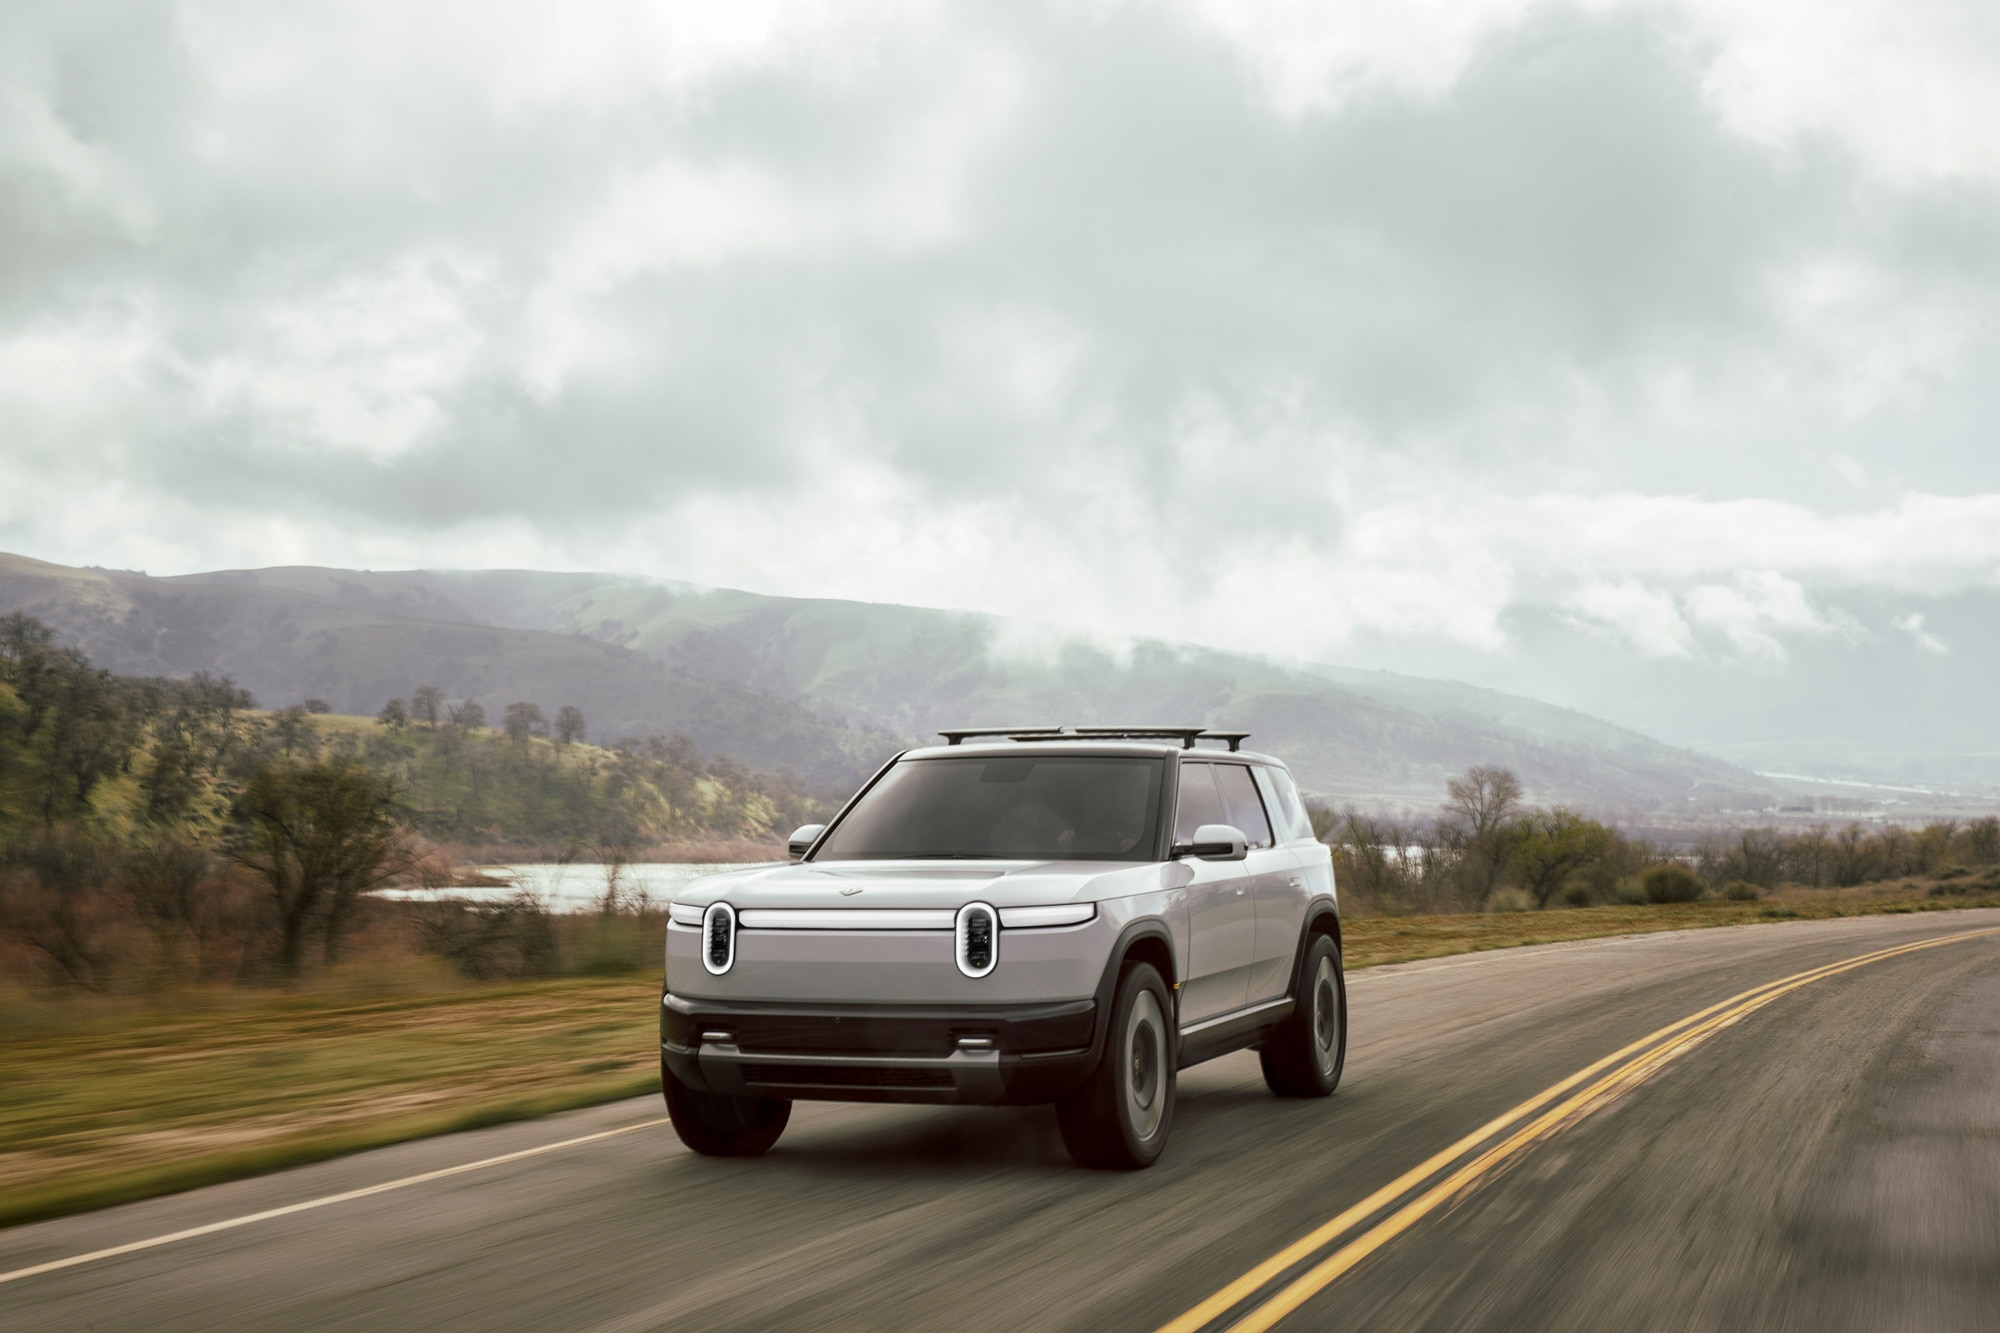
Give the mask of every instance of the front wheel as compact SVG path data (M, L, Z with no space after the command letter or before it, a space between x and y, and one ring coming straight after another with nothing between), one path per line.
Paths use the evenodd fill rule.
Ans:
M1080 1165L1112 1169L1134 1169L1150 1166L1165 1149L1175 1104L1176 1071L1170 995L1156 968L1141 962L1124 969L1109 1016L1105 1051L1098 1067L1076 1093L1057 1104L1058 1120L1065 1146Z
M663 1094L675 1133L687 1147L702 1155L739 1157L760 1155L768 1151L780 1137L788 1121L792 1104L787 1100L759 1097L741 1097L701 1092L680 1081L662 1061Z
M1286 1097L1325 1097L1336 1089L1343 1069L1347 1034L1347 1008L1341 954L1331 936L1315 934L1305 953L1292 1014L1263 1042L1259 1059L1267 1085L1274 1094Z

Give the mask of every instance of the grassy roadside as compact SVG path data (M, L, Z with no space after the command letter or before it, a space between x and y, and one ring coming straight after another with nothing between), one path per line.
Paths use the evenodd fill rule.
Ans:
M256 1174L404 1140L560 1111L656 1090L656 979L639 975L383 994L203 994L174 1007L89 1008L17 1004L0 1018L0 1226L70 1213ZM1357 918L1346 923L1347 965L1356 968L1527 944L1768 921L2000 905L2000 893L1988 887L1954 897L1928 898L1921 883L1839 892L1793 892L1772 900L1454 916Z
M1481 915L1369 916L1344 922L1345 964L1348 970L1486 950L1621 935L1790 920L1818 920L1860 915L1893 914L2000 906L2000 886L1984 885L1965 893L1931 898L1929 881L1910 881L1842 890L1785 890L1762 901L1599 907Z
M190 997L186 1007L58 1012L21 1007L8 1011L0 1046L0 1225L90 1209L260 1173L409 1139L541 1115L657 1090L657 979L630 975L380 996L226 994Z

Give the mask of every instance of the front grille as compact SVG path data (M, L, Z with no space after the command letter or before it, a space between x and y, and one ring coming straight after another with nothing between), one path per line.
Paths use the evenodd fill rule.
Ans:
M753 1063L744 1067L744 1081L753 1084L780 1086L809 1086L855 1088L953 1088L954 1081L950 1071L916 1068L854 1066L827 1066L763 1063Z

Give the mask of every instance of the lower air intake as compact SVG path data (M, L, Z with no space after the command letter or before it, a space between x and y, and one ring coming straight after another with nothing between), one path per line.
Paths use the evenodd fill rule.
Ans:
M745 1066L744 1081L755 1085L772 1086L859 1088L950 1088L955 1085L950 1071L888 1067L837 1067L759 1063Z
M958 968L966 976L976 978L987 976L997 964L999 924L997 911L986 903L971 903L960 909L955 922L955 949Z

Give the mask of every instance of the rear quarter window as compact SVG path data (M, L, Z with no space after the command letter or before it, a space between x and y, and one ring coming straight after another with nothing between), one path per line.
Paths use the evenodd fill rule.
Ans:
M1255 771L1282 841L1314 837L1311 822L1291 776L1283 770L1258 765Z

